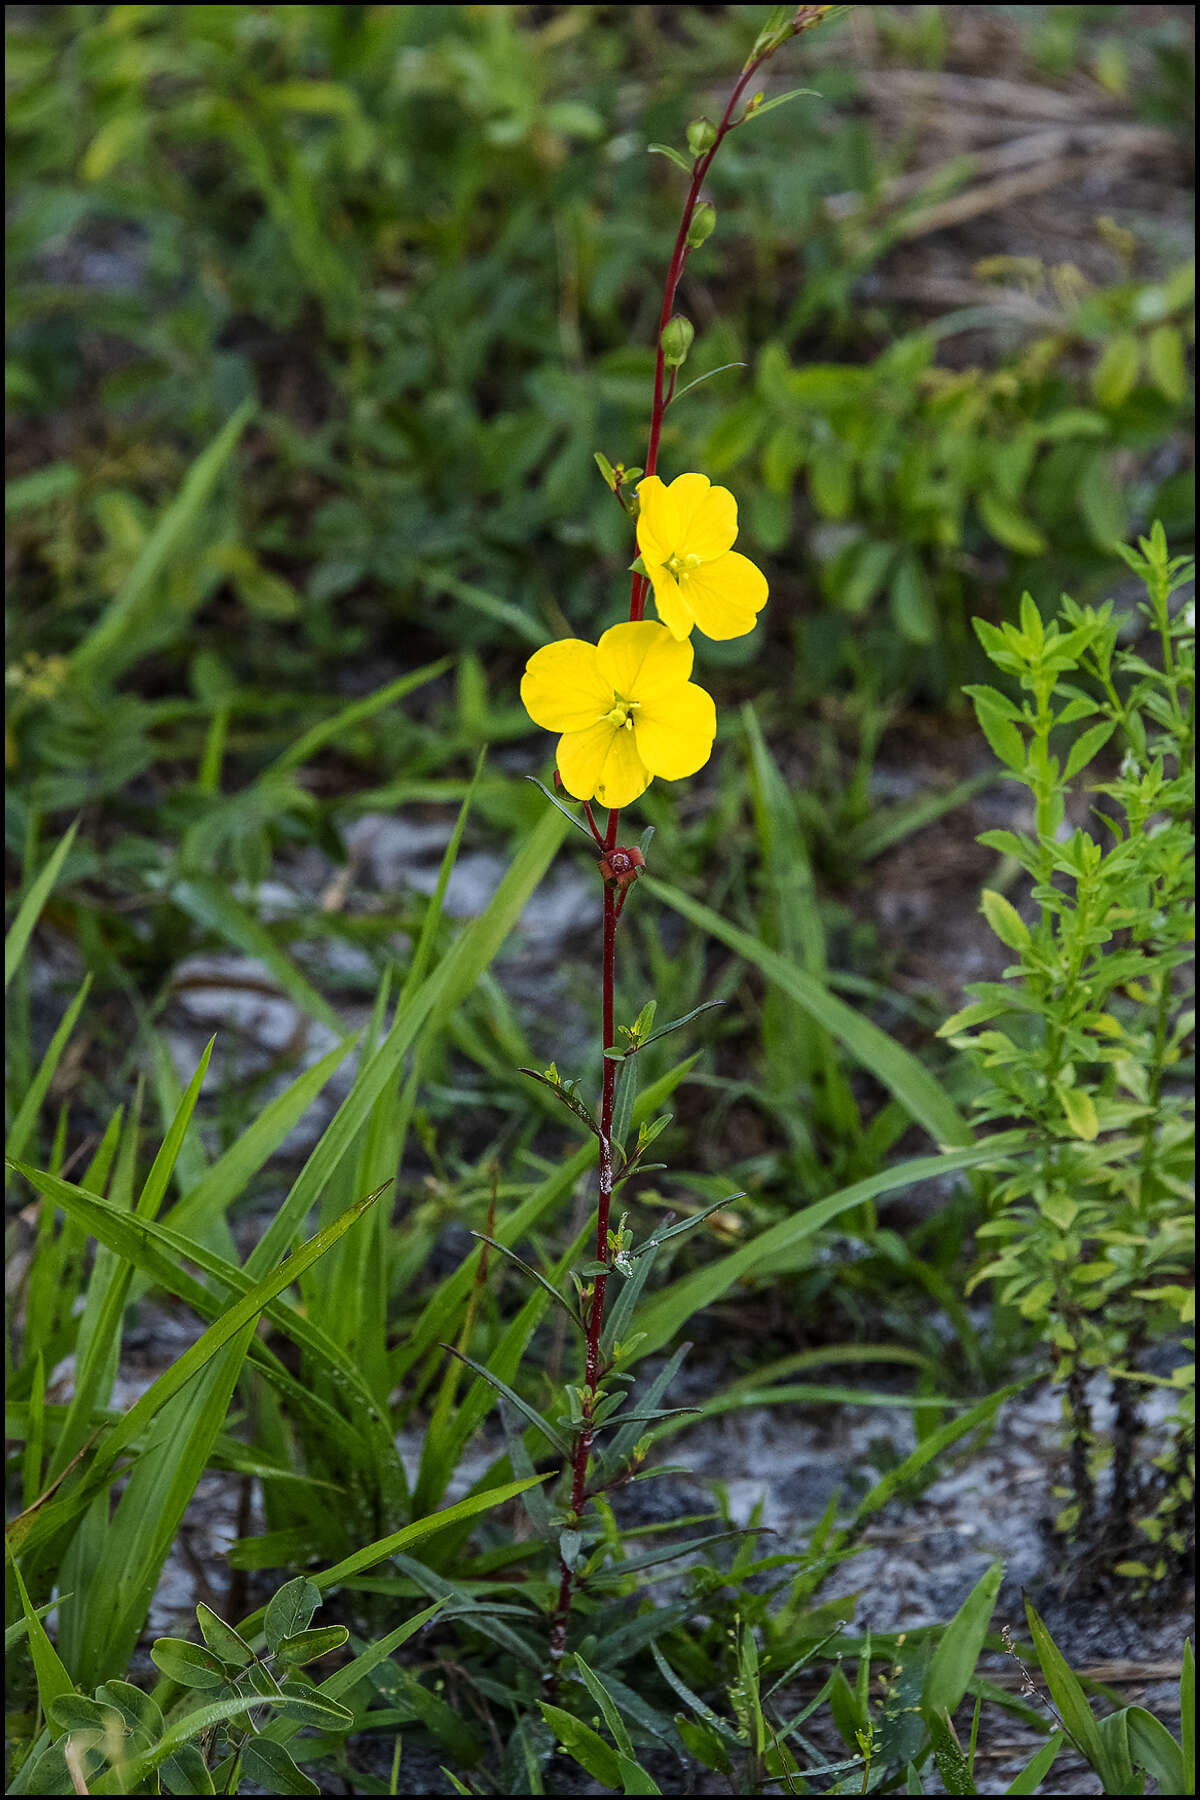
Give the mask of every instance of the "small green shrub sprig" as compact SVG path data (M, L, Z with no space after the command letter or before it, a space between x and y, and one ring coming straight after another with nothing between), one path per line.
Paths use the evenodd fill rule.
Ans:
M1063 1384L1073 1490L1058 1525L1086 1542L1099 1539L1118 1568L1143 1581L1159 1580L1187 1557L1194 1460L1194 1376L1188 1363L1166 1376L1147 1371L1141 1359L1149 1344L1185 1334L1195 1318L1190 1275L1194 1210L1194 1098L1188 1078L1193 1065L1195 679L1193 602L1171 606L1172 597L1195 573L1189 559L1170 556L1159 524L1122 556L1147 589L1138 611L1157 648L1155 660L1120 645L1124 618L1110 602L1095 610L1064 598L1059 618L1047 625L1027 594L1017 624L975 626L990 660L1021 689L1019 702L988 685L968 688L984 733L1013 778L1028 787L1035 812L1033 832L990 831L980 839L1031 878L1032 923L997 889L982 894L985 917L1014 958L1002 982L973 985L974 1001L940 1028L978 1063L989 1083L975 1103L981 1119L1026 1119L1037 1129L1036 1154L1003 1166L994 1190L994 1215L979 1229L988 1253L976 1276L1041 1332L1056 1380ZM1134 1458L1142 1393L1155 1382L1176 1395L1166 1448L1151 1481ZM1112 1446L1103 1450L1093 1427L1087 1378L1099 1370L1111 1378L1117 1409ZM1075 777L1085 777L1094 800L1089 828L1066 825L1067 796ZM1099 1517L1096 1475L1109 1454L1114 1462L1107 1518ZM1097 780L1096 760L1106 748L1122 751L1116 776ZM1133 1522L1145 1554L1130 1552Z

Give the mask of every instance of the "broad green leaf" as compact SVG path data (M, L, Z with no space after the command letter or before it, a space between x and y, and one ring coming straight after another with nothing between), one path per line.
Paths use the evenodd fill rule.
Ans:
M282 1745L259 1734L249 1740L243 1747L241 1759L243 1777L253 1783L265 1793L275 1795L318 1795L323 1791L299 1769Z
M280 1639L274 1648L275 1655L282 1661L291 1665L299 1666L317 1659L342 1646L347 1642L349 1635L348 1629L342 1625L331 1625L303 1631Z
M202 1601L196 1606L197 1620L206 1646L226 1664L235 1669L245 1668L253 1659L253 1653L241 1638L239 1634Z
M1152 331L1147 346L1147 367L1152 381L1164 398L1175 404L1182 402L1187 395L1188 381L1183 335L1177 326L1163 323Z
M221 1657L204 1645L196 1645L188 1640L165 1637L156 1640L151 1647L150 1656L156 1667L171 1680L190 1689L210 1690L223 1686L228 1678L225 1663Z
M266 1607L263 1627L268 1647L274 1655L282 1640L307 1630L312 1617L320 1604L320 1590L304 1576L299 1576L286 1583L276 1593Z
M1043 554L1047 548L1046 539L1038 528L1009 501L995 492L981 492L976 501L981 520L990 535L1007 548L1021 555L1035 556Z
M1132 1706L1126 1710L1129 1747L1134 1763L1149 1774L1158 1784L1162 1795L1185 1795L1189 1793L1182 1749L1162 1722L1147 1710L1139 1706Z
M164 1790L173 1795L208 1795L216 1792L204 1757L198 1746L188 1743L180 1746L158 1766L159 1779Z
M1131 393L1137 381L1140 355L1137 339L1131 334L1122 334L1109 341L1093 371L1091 381L1093 395L1099 404L1107 410L1117 409Z

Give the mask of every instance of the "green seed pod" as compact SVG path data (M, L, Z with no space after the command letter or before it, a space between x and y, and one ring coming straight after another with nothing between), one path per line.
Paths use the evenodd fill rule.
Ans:
M687 245L692 248L699 247L712 235L716 225L716 215L715 208L710 202L702 201L697 206L690 221L686 237Z
M689 148L694 158L700 157L713 147L717 138L717 129L708 118L704 117L690 122L686 129L686 136Z
M688 318L678 314L671 318L662 333L661 342L665 364L669 367L677 367L684 364L694 338L694 329Z

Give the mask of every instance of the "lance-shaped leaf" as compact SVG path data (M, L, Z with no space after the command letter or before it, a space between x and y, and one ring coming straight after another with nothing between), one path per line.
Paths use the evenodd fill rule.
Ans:
M442 1343L441 1347L458 1358L511 1403L544 1435L551 1446L567 1459L572 1452L566 1439L546 1420L542 1414L507 1384L494 1375L487 1367L450 1345Z
M574 1083L564 1084L555 1071L541 1072L529 1067L521 1066L517 1072L525 1074L550 1090L561 1103L571 1112L600 1140L603 1136L599 1124L588 1107L574 1092Z
M575 1326L582 1332L586 1332L586 1324L569 1302L543 1275L507 1246L485 1233L471 1231L470 1235L491 1246L524 1272L528 1277L539 1285L565 1312Z

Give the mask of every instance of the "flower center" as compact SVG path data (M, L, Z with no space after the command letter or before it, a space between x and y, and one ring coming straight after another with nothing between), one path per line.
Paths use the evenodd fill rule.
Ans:
M698 553L682 554L674 551L664 565L668 573L678 582L684 579L702 565L703 559Z
M638 708L639 703L626 700L614 692L614 705L604 716L604 720L616 729L633 728L633 714Z

